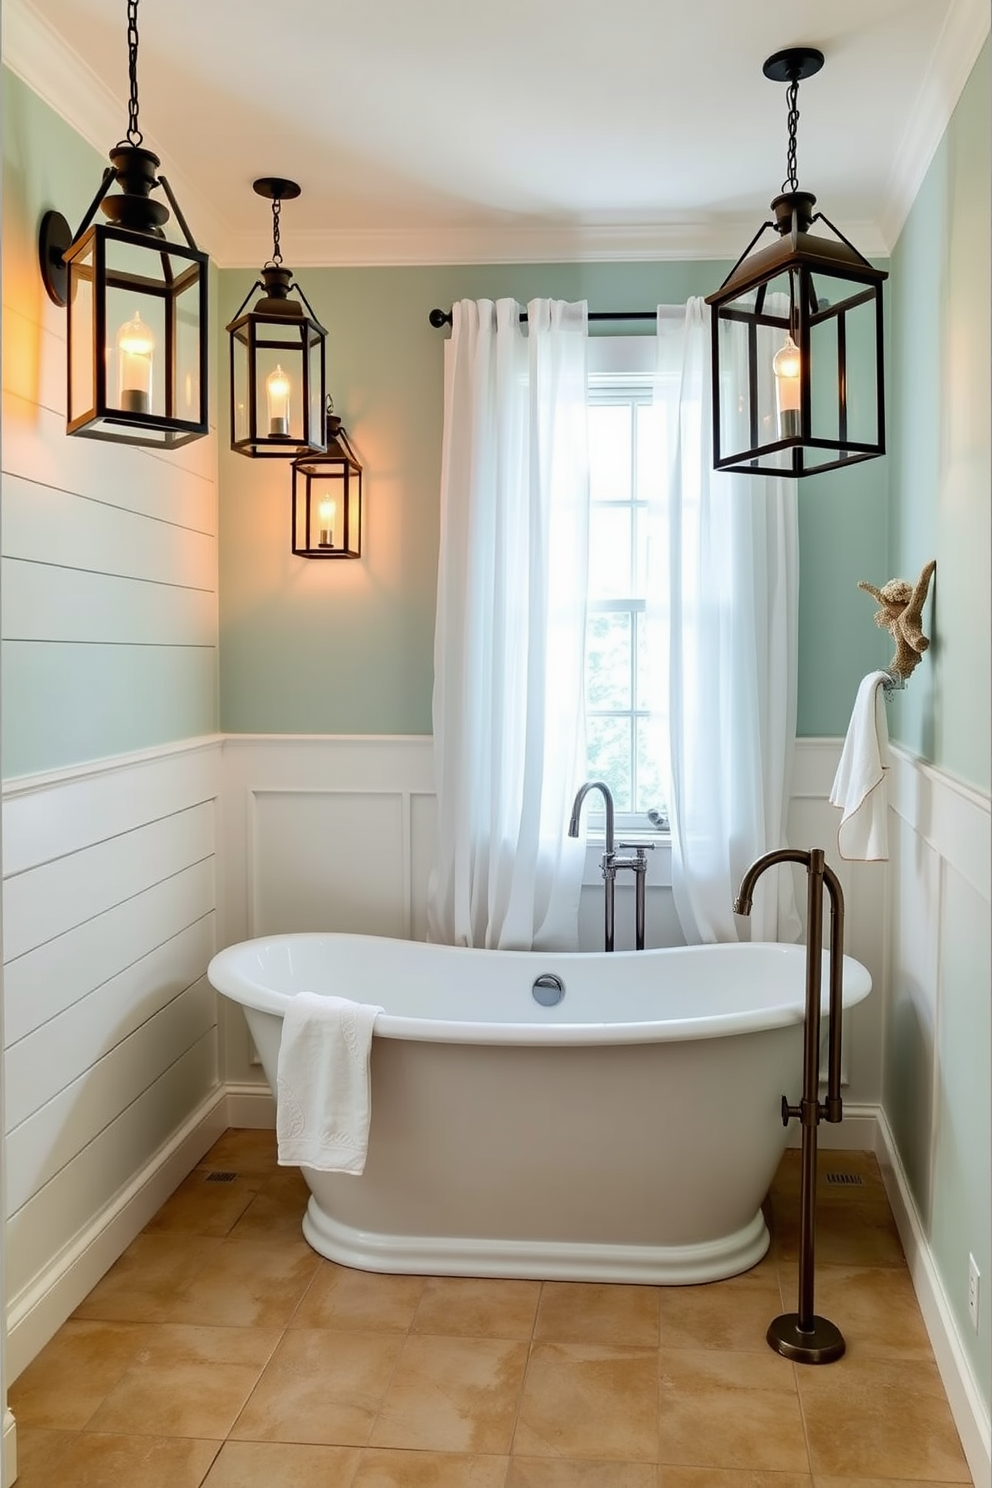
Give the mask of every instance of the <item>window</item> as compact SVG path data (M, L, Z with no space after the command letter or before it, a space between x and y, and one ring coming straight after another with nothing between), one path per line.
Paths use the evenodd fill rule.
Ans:
M590 550L586 654L587 778L604 780L613 794L619 826L625 831L667 829L666 793L659 758L666 703L664 677L665 618L655 613L656 593L649 617L647 579L649 567L657 574L666 562L663 531L664 443L653 397L654 337L595 337L590 343L589 416L590 472Z

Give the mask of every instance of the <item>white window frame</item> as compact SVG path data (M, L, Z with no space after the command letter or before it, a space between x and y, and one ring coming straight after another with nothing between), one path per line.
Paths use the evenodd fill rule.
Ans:
M654 335L638 336L593 336L589 342L589 403L643 402L652 400L656 350ZM667 826L659 828L652 825L644 812L617 810L615 817L615 835L618 840L651 842L662 849L649 854L648 883L670 883L670 833ZM605 817L601 793L587 795L584 809L588 810L587 841L589 845L584 882L596 882L599 877L599 861L605 839ZM637 668L633 614L644 614L645 601L632 598L628 601L590 599L589 612L617 610L632 615L632 668ZM635 722L646 710L634 708L636 699L632 690L630 716ZM634 731L632 738L634 776L636 780L636 735Z

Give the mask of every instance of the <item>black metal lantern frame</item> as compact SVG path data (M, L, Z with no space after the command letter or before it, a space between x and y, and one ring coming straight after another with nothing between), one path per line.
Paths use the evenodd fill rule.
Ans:
M141 146L137 89L137 0L128 0L130 84L128 136L111 151L99 188L75 236L63 215L52 210L42 218L39 241L42 275L49 298L68 310L67 357L67 434L159 448L173 448L207 434L208 257L196 245L165 177L158 174L160 158ZM186 240L182 243L166 240L163 230L170 210L149 194L160 185ZM109 221L92 222L99 207Z
M281 261L279 220L282 200L300 195L300 186L283 178L261 178L253 183L255 192L273 201L273 252L227 329L230 337L230 397L231 449L253 458L294 458L302 451L323 452L326 391L325 350L326 335L302 289ZM245 307L258 289L265 291L249 312Z
M813 48L791 48L768 59L763 70L770 79L789 82L789 176L771 206L775 220L765 221L718 291L706 298L711 307L714 467L746 474L801 477L880 456L885 453L882 284L888 274L872 265L822 213L814 213L815 195L799 190L796 170L797 83L820 69L824 56ZM780 235L775 243L753 252L758 241L769 227ZM823 221L834 237L809 232L816 221Z
M353 559L361 557L362 505L362 469L340 420L332 411L329 402L326 417L326 452L315 456L303 454L293 461L292 472L292 550L296 556L314 559Z

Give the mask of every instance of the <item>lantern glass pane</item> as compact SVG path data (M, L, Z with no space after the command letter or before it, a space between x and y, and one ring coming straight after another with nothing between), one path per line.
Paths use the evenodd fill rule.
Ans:
M183 260L177 260L174 266L177 277L177 290L173 304L176 349L173 403L175 415L182 419L195 420L200 419L203 390L201 384L200 337L205 328L200 323L201 294L200 271L194 267L191 273Z
M878 441L876 390L876 295L865 298L866 284L820 275L815 281L817 312L811 327L811 382L812 438L825 441L833 448L824 450L810 449L808 463L812 468L837 458L845 446L875 445Z
M93 409L96 402L94 348L95 336L93 278L93 246L91 241L90 246L70 263L68 285L69 401L68 418L70 422Z
M172 389L167 378L168 340L171 333L166 329L171 315L171 258L157 247L147 247L114 238L105 239L106 268L107 408L164 418L172 415Z
M848 435L853 442L874 444L880 441L882 433L878 426L877 384L876 303L874 299L855 307L846 314Z
M326 399L323 377L323 335L311 335L307 356L308 362L309 417L309 431L311 444L323 447L324 412Z
M781 428L772 367L773 358L783 346L789 329L789 275L783 274L768 283L763 298L757 289L749 289L719 307L720 367L721 457L737 457L787 436L788 431ZM791 457L787 450L771 456L771 467L762 462L761 468L790 468Z
M233 438L236 443L245 442L251 437L248 370L249 362L246 340L247 328L242 326L231 338L232 416L232 428Z
M305 442L304 428L306 408L304 403L303 352L303 338L300 324L287 318L287 322L280 325L264 322L256 322L256 436L297 446Z

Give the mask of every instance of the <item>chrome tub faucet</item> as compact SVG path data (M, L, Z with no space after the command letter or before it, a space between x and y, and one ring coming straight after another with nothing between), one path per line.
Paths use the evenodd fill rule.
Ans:
M598 790L602 793L605 805L605 849L601 862L604 885L604 949L608 952L614 952L615 851L614 828L614 801L608 786L602 781L590 781L581 786L574 801L567 834L574 839L578 837L581 808L586 795L592 790Z
M645 938L645 911L647 862L646 851L655 847L653 842L639 843L615 842L615 815L613 798L608 786L602 781L590 781L581 786L574 801L568 831L569 837L578 838L581 807L587 793L592 790L598 790L602 793L605 805L605 850L601 860L602 874L604 881L604 949L608 952L614 951L615 929L615 880L617 871L630 870L635 873L635 948L643 951ZM617 847L634 852L632 857L616 857Z

